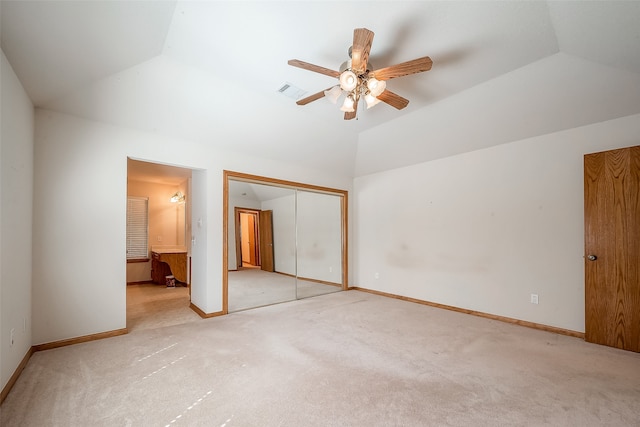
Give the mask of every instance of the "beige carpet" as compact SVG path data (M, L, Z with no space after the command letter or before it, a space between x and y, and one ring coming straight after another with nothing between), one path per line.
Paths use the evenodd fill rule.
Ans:
M127 286L127 327L129 332L181 324L201 320L201 317L190 308L189 288L185 287L168 288L163 285L148 283Z
M340 287L302 280L285 275L266 272L259 269L248 268L229 272L228 280L229 288L229 311L231 312L304 298L340 291ZM127 286L127 327L130 333L136 331L193 322L202 319L190 307L189 288L179 286L174 288L150 283Z
M589 344L582 340L355 291L347 291L285 303L185 324L138 331L127 335L35 353L3 405L0 418L2 427L25 426L501 426L637 426L640 421L640 354Z
M244 268L237 271L228 271L228 309L232 312L300 299L335 292L341 291L341 287L304 280L281 274L268 272L253 268Z

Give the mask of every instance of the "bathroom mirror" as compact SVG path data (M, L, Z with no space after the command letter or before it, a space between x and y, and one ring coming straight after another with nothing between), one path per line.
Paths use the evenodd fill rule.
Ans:
M225 171L224 185L226 245L223 256L226 267L223 276L223 312L231 312L339 291L347 288L346 271L346 191L337 190L233 172Z

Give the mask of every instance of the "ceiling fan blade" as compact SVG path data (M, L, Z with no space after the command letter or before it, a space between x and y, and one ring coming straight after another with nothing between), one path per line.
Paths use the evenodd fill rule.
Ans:
M427 56L416 59L377 70L373 71L375 78L379 80L387 80L407 75L428 71L432 68L432 60Z
M358 102L356 101L353 106L354 110L353 112L345 112L344 116L344 120L351 120L355 118L357 114Z
M332 77L340 77L340 72L336 71L312 64L296 59L288 60L289 65L315 72L326 75Z
M388 90L385 90L376 98L390 105L399 110L404 109L410 101Z
M354 35L351 56L352 63L351 68L356 75L362 75L366 70L371 47L373 41L374 33L366 28L356 28L354 31Z
M324 90L304 98L297 101L296 104L299 105L305 105L316 100L323 98L325 95L325 91L328 91L332 88L329 88Z

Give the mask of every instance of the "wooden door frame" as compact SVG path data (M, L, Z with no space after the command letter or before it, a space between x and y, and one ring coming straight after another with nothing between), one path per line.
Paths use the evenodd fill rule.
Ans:
M313 192L339 196L341 201L341 244L342 254L341 258L342 276L342 290L349 290L348 277L348 191L296 182L231 171L227 170L223 170L223 259L222 278L223 284L222 291L223 307L222 314L228 314L228 252L229 190L229 180L275 186L297 190L304 190Z
M254 232L256 235L256 241L257 263L256 265L260 265L261 261L260 248L259 226L260 227L258 218L260 210L256 209L239 207L234 207L235 229L236 255L236 268L242 267L242 261L241 244L240 237L241 233L240 214L245 213L254 215L256 219L254 227Z

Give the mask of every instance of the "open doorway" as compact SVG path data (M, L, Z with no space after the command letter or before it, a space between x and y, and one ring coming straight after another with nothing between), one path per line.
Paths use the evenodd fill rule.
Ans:
M194 321L201 318L190 308L191 301L190 258L191 214L190 204L191 194L191 169L136 160L128 159L127 194L128 207L127 212L127 328L130 332L143 329L150 329ZM135 209L128 208L135 205Z
M238 268L260 268L261 263L260 258L259 229L259 211L255 210L245 209L235 207L236 216L236 250L237 254L236 259Z
M247 268L252 269L258 269L269 272L274 272L273 228L273 214L272 210L261 210L237 207L234 207L235 231L236 265L237 269Z

